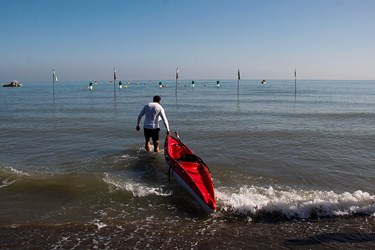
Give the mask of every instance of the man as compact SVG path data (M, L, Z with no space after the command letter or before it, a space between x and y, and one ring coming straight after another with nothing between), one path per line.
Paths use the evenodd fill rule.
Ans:
M146 151L150 152L150 140L152 137L154 148L154 152L159 152L159 132L160 130L159 125L159 121L162 119L168 134L169 134L169 126L167 118L165 112L163 108L160 104L161 98L160 96L153 96L153 102L148 104L143 107L138 116L136 130L139 132L140 128L139 124L143 116L145 116L144 125L145 147Z

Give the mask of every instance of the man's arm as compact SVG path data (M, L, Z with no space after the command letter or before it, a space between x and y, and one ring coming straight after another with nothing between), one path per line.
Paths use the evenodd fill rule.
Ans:
M165 113L164 109L162 107L160 114L160 115L162 119L164 124L167 131L168 134L170 132L168 120Z
M140 122L142 118L145 114L145 110L146 106L144 106L142 110L140 112L138 116L137 121L136 130L139 131L140 129Z

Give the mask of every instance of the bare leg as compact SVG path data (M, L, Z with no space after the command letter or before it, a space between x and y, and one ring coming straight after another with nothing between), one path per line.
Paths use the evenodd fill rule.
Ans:
M150 138L148 138L147 140L146 138L145 147L145 148L148 153L150 150Z
M154 148L154 152L159 152L159 141L153 141Z

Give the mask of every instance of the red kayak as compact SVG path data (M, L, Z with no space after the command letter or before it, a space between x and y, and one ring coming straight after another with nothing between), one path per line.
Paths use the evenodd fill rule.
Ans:
M187 146L182 143L176 131L176 136L168 135L166 138L164 148L165 159L169 167L169 174L173 173L173 175L181 186L185 188L201 205L206 213L213 213L216 209L216 203L213 183L210 172L207 166L200 157L196 156Z

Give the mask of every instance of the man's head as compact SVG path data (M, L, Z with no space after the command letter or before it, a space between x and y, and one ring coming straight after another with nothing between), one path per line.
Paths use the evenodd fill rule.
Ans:
M153 102L155 102L160 103L161 97L159 96L154 96L153 98Z

